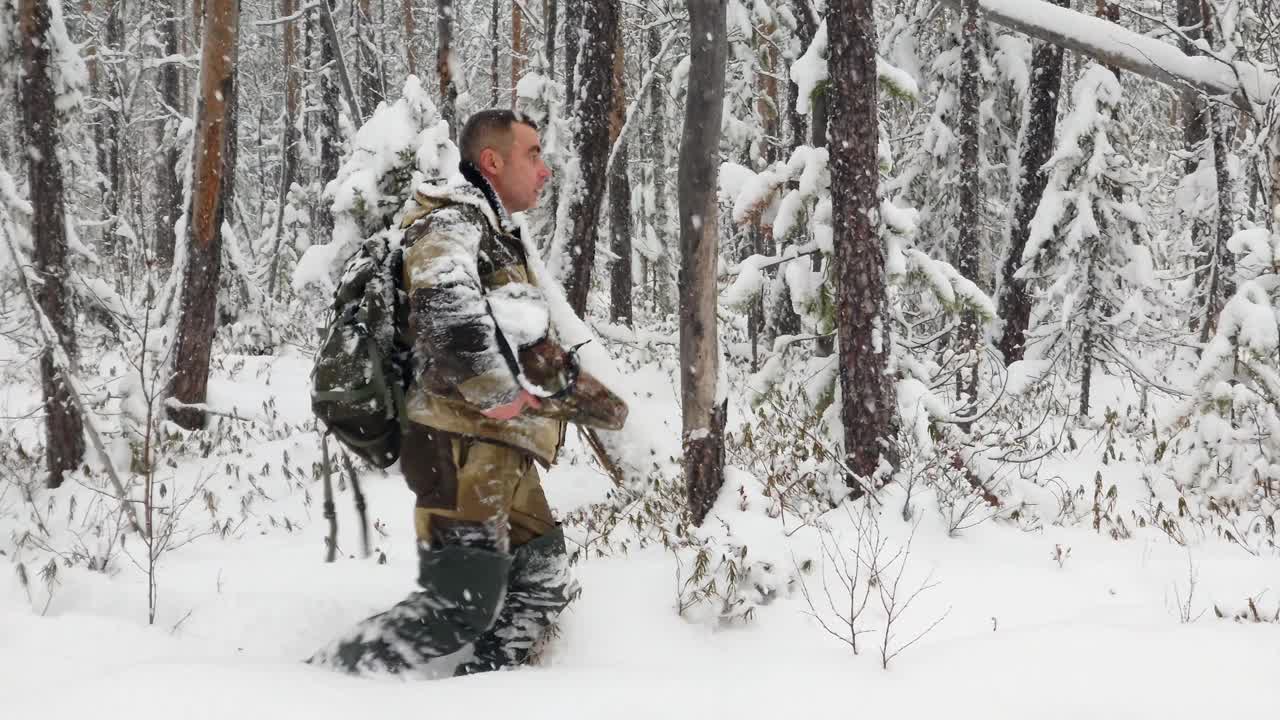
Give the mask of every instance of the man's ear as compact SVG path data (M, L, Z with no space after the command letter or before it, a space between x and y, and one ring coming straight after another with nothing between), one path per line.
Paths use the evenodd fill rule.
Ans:
M491 174L495 174L500 171L503 163L501 155L497 151L492 148L485 148L481 151L480 158L480 169Z

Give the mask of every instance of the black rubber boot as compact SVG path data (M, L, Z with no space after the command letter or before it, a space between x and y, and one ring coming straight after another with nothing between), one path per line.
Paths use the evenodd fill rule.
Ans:
M456 676L491 671L523 665L559 615L580 592L570 575L563 531L558 527L548 533L529 542L515 550L505 601L493 626L474 641L474 659L458 666Z
M501 603L513 560L512 556L483 549L460 546L447 546L437 549L420 549L420 584L425 589L414 593L391 609L362 621L351 633L312 656L307 663L331 666L350 673L401 672L426 668L429 661L461 650L491 627Z

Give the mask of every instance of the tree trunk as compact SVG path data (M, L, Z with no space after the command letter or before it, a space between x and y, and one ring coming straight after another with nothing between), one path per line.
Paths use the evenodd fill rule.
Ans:
M808 124L797 108L800 89L794 81L788 79L788 103L787 110L790 127L790 139L789 143L791 152L788 156L801 146L806 144L808 136ZM817 27L816 20L810 10L810 0L792 0L793 14L797 21L796 32L801 54L806 51L816 35Z
M99 64L97 95L108 100L98 111L98 125L101 129L98 151L99 169L103 179L103 212L105 223L102 229L103 246L106 263L116 277L116 284L119 289L127 272L127 248L124 244L125 240L114 231L119 227L122 189L121 133L120 86L114 82L115 70L104 72ZM99 47L99 53L104 48L114 52L124 51L123 0L111 0L106 7L105 45Z
M1203 143L1208 138L1205 120L1207 110L1199 92L1189 87L1183 87L1180 94L1184 123L1183 129L1184 147L1187 157L1184 166L1184 173L1189 176L1196 173L1205 151ZM1181 50L1188 55L1199 53L1197 47L1190 42L1201 39L1201 0L1178 0L1177 21L1187 38L1180 43ZM1200 288L1207 286L1210 264L1206 259L1211 257L1212 249L1206 242L1207 235L1205 226L1200 217L1193 217L1191 230L1192 236L1191 246L1197 250L1195 278L1195 287ZM1191 321L1193 330L1200 326L1200 318L1194 316Z
M353 124L357 127L364 123L365 116L351 81L351 76L344 58L332 14L332 4L327 0L323 0L319 3L320 11L320 21L327 41L329 57L337 71L343 96L347 103ZM440 0L443 4L451 0Z
M161 111L166 115L161 134L162 149L158 157L157 170L156 233L156 258L160 269L165 272L172 267L175 247L175 225L182 210L183 191L177 168L181 156L177 141L177 126L185 104L181 92L179 64L167 61L159 70L161 99L167 107ZM180 16L172 0L160 0L158 9L168 20L162 24L162 37L166 54L172 58L179 53Z
M577 101L577 71L578 57L581 46L581 32L583 25L583 5L590 0L565 0L565 18L563 30L564 36L565 70L565 105L571 113L576 111Z
M814 94L810 99L809 107L808 144L815 148L826 147L828 142L828 102L829 90L825 89ZM812 13L810 0L793 0L803 52L807 50L816 36L818 26L817 17ZM834 337L821 337L815 342L815 356L824 357L832 355L835 347ZM823 253L814 253L810 259L812 271L821 272L824 259ZM823 332L824 328L816 328L817 332Z
M275 236L271 261L271 271L268 282L268 297L274 299L278 280L280 249L284 233L284 217L289 193L297 172L297 136L295 123L299 116L299 79L296 71L297 61L295 23L289 22L284 25L283 52L283 67L286 74L285 106L282 125L281 170L278 201L275 224ZM295 10L295 0L282 0L282 16L291 16Z
M689 0L691 63L679 164L679 193L681 258L680 279L680 343L683 447L688 504L693 524L700 525L715 502L723 483L725 417L727 400L717 396L720 357L716 311L718 243L717 175L727 56L726 1Z
M323 69L319 77L321 110L318 114L318 140L320 147L320 162L319 173L323 183L336 177L340 166L339 95L339 83L336 79L334 37L322 32L320 43L320 65ZM318 214L318 225L314 243L327 243L331 238L334 226L334 220L328 202L321 202ZM330 17L329 0L318 0L323 6L316 17L323 31L326 17Z
M1025 281L1016 277L1030 232L1030 224L1040 204L1049 176L1043 167L1052 154L1056 129L1063 60L1063 48L1046 42L1039 42L1033 51L1030 88L1022 142L1020 150L1018 175L1013 192L1012 223L1008 253L1004 261L997 313L1004 321L1004 329L998 344L1007 365L1023 359L1032 304ZM1059 6L1068 7L1071 0L1054 0Z
M961 276L980 285L980 209L982 202L979 150L980 111L979 78L980 74L978 0L964 0L962 9L961 70L959 93L960 185L958 191L959 214L957 244L952 262ZM981 331L976 313L967 310L962 316L957 334L957 351L967 356L968 378L963 371L958 374L957 393L967 395L969 403L973 403L977 385L978 365L978 346L981 339Z
M544 0L544 46L546 58L548 78L554 79L556 64L556 34L558 26L558 0Z
M632 288L631 189L627 173L628 159L628 144L624 141L618 149L609 180L609 194L611 250L616 257L611 265L610 278L611 304L610 317L613 322L621 322L631 327L633 318ZM624 72L625 68L624 46L620 21L615 27L615 48L612 72L614 100L610 113L610 146L617 142L624 122L626 105Z
M610 151L610 115L614 100L612 73L592 72L583 74L576 115L576 142L579 159L579 188L575 192L569 215L573 224L569 245L572 256L571 268L565 284L569 302L579 316L585 315L594 261L600 210L607 183L607 162ZM582 67L599 68L612 67L620 13L620 0L601 0L585 4L583 17L584 39L581 61Z
M452 49L454 11L453 0L438 0L438 38L437 71L440 83L441 115L449 124L451 139L457 140L459 130L456 109L457 90L453 75L453 47Z
M376 26L372 21L371 0L360 0L355 4L356 22L357 61L361 90L361 104L370 114L385 97L385 91L381 82L380 61L375 50L376 36Z
M512 12L512 40L511 63L511 108L516 108L518 97L516 89L523 69L522 59L525 52L525 47L523 31L523 14L518 4L513 3Z
M497 107L499 95L499 68L500 64L499 17L501 11L499 0L492 0L491 9L490 39L491 61L491 94L490 107Z
M417 61L415 49L416 31L416 22L414 14L413 0L402 0L402 9L405 37L407 74L412 75L417 75Z
M1216 328L1218 317L1226 301L1234 292L1234 259L1227 245L1233 233L1234 224L1228 162L1228 153L1230 142L1223 108L1211 103L1207 108L1208 130L1211 134L1215 173L1216 202L1216 237L1210 249L1209 287L1205 297L1204 314L1200 331L1200 341L1202 346L1207 343L1211 332ZM1211 28L1212 18L1207 5L1202 5L1201 10L1204 40L1212 47L1214 40Z
M653 188L654 206L648 222L654 229L658 255L653 265L655 306L660 316L664 317L675 311L674 300L675 294L672 287L673 270L673 255L667 232L668 221L667 186L666 170L670 164L667 159L668 147L665 129L666 115L666 93L660 82L653 82L649 89L649 113L647 149L650 183ZM657 57L661 44L657 28L650 28L647 39L647 55L652 58Z
M221 228L229 209L234 175L235 133L235 74L239 17L239 0L209 0L202 51L199 105L196 116L191 203L188 226L188 256L183 279L181 314L174 357L179 359L175 364L171 392L172 398L185 405L201 404L205 402L213 338L216 330L216 297L221 257ZM195 429L203 426L206 414L198 408L183 407L170 410L170 417L184 428Z
M69 354L74 352L76 333L67 282L68 271L63 178L57 151L60 126L54 87L50 75L50 49L54 44L51 29L51 9L47 0L19 0L18 19L23 73L19 82L21 120L29 151L22 154L27 158L29 190L33 212L31 222L34 250L34 270L41 282L37 294L38 303ZM68 381L55 365L52 348L47 346L41 356L42 393L46 420L46 459L49 487L56 488L62 484L65 474L82 464L85 448L82 416L70 398Z
M834 0L828 7L829 59L833 104L833 142L830 148L834 258L841 411L847 468L858 477L871 478L883 456L892 466L897 460L888 443L896 436L895 391L887 367L891 344L887 314L885 255L878 231L879 180L878 147L879 139L876 52L873 0ZM846 477L846 483L856 491L861 485L856 477Z

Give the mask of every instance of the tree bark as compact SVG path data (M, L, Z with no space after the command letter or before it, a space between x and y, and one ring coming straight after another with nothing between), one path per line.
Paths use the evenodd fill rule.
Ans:
M581 46L581 32L583 25L583 5L590 0L565 0L564 41L565 65L565 105L571 113L576 111L577 101L577 69L578 57Z
M452 73L453 61L453 47L452 49L454 12L453 0L438 0L438 37L437 70L440 85L441 111L442 117L449 123L451 139L457 140L459 129L456 108L457 90Z
M808 124L797 108L800 90L798 85L788 78L788 99L787 110L790 128L790 137L789 144L791 152L788 156L798 148L806 144L808 137ZM816 20L810 10L810 0L792 0L793 14L797 21L796 31L801 53L805 52L813 41L817 28Z
M358 59L363 108L370 114L385 97L385 90L382 81L381 61L376 51L377 26L372 22L371 0L358 0L356 7L358 17L356 39L358 50Z
M653 82L649 87L647 148L649 181L653 188L654 207L648 222L654 229L658 255L652 267L654 303L659 315L664 317L674 311L672 280L674 274L672 249L668 242L667 228L668 224L667 183L666 170L669 166L666 132L666 94L659 82ZM647 37L647 55L652 58L658 56L661 44L657 28L650 28Z
M1201 160L1204 156L1204 141L1208 138L1205 120L1207 110L1198 91L1189 87L1183 87L1180 93L1180 103L1182 107L1184 148L1187 158L1184 164L1184 173L1189 176L1197 172ZM1192 42L1201 38L1201 0L1178 0L1177 22L1187 39L1180 42L1180 47L1185 54L1195 54L1199 51ZM1206 244L1206 227L1198 216L1192 219L1192 246L1200 253L1196 262L1195 287L1204 287L1208 280L1210 263L1202 260L1210 257L1212 248ZM1192 318L1193 330L1199 325L1199 318Z
M104 258L116 277L116 285L120 288L127 271L127 249L124 245L124 238L116 234L119 223L122 190L121 131L120 95L119 86L114 81L114 70L103 71L103 66L95 60L96 72L90 72L95 94L109 101L99 108L95 125L98 145L97 152L99 170L102 180L103 219L102 240ZM109 0L105 10L105 43L97 48L99 55L104 48L117 53L123 50L123 0Z
M406 66L408 74L417 75L417 59L415 50L416 30L416 20L414 14L413 0L402 0L402 10L405 36L406 54Z
M681 256L680 281L680 337L682 422L685 477L690 514L694 525L700 525L715 502L723 483L724 449L723 434L727 401L717 394L720 356L716 313L718 244L717 174L727 54L726 1L688 0L690 23L691 64L678 172Z
M512 40L511 63L511 108L516 108L518 97L516 89L523 69L522 59L525 52L525 46L523 28L523 17L522 12L518 4L513 3L512 10Z
M297 61L295 23L289 22L284 25L283 50L283 60L286 77L285 106L282 122L281 173L275 225L275 232L267 296L274 299L278 280L280 249L284 233L284 217L289 193L297 172L297 136L295 123L299 116L299 79L296 71ZM295 10L295 0L282 0L282 16L291 16Z
M23 72L19 84L21 120L29 151L25 152L32 209L31 227L34 249L34 269L41 282L37 295L38 303L68 353L74 352L76 334L67 281L68 270L63 177L57 151L60 124L55 92L50 75L51 9L47 0L19 0L18 21ZM85 449L83 419L70 397L69 380L55 364L52 347L45 347L40 360L44 410L46 414L46 459L49 487L56 488L62 484L65 474L82 464Z
M887 369L891 345L887 312L885 257L877 226L879 197L877 78L873 0L834 0L828 7L829 62L832 85L834 141L830 148L834 259L832 275L835 279L841 414L844 432L845 464L854 475L870 479L882 459L897 464L889 443L897 433L894 406L895 390ZM862 485L857 477L846 477L846 483L856 492Z
M235 166L235 74L239 17L239 0L209 0L202 54L199 105L196 116L191 203L188 226L188 256L184 274L181 306L171 396L182 405L203 404L206 398L212 344L216 330L216 298L221 260L221 227L229 211ZM183 427L196 430L205 424L205 412L193 406L170 409L170 418Z
M1022 142L1019 155L1019 168L1013 194L1012 222L1008 253L1004 262L998 304L998 314L1006 322L998 344L1007 365L1023 359L1032 303L1024 280L1016 277L1030 232L1030 224L1039 206L1049 178L1044 166L1052 154L1055 136L1062 75L1063 51L1061 47L1047 42L1039 42L1033 51L1030 88ZM1068 7L1071 0L1055 0L1059 6Z
M175 225L182 210L183 191L177 168L181 156L176 137L178 121L185 105L181 92L179 64L167 61L160 69L160 89L162 101L166 107L162 110L167 117L163 124L161 142L162 149L159 153L157 165L156 240L156 259L160 269L165 272L172 267L175 247ZM162 36L166 54L172 58L179 53L180 16L172 0L160 0L159 9L168 19L162 23Z
M628 143L624 140L618 149L609 180L609 194L611 250L616 257L610 267L611 320L631 326L633 319L632 287L631 189L627 173L628 159ZM620 21L615 27L612 77L614 101L610 110L610 147L618 140L624 121L626 103L624 43L623 44Z
M575 193L569 215L573 224L569 247L573 254L570 271L565 284L569 301L575 312L581 316L585 314L595 256L600 210L607 183L607 160L610 153L610 115L614 101L612 73L592 72L583 74L576 115L576 142L579 159L579 188ZM584 68L607 68L612 66L620 14L620 0L601 0L585 4L583 16L584 39L581 62Z
M556 49L557 45L556 36L558 25L558 0L544 0L544 47L546 58L548 78L554 79L556 64Z
M964 0L962 7L961 68L959 103L958 133L960 141L960 185L958 191L958 235L953 264L962 277L980 285L980 209L982 202L979 150L980 110L979 77L981 72L979 52L979 17L977 0ZM964 311L957 334L959 352L967 355L968 378L963 371L958 374L958 393L966 394L971 404L976 393L978 369L978 349L981 333L977 316L973 311Z
M1208 342L1209 335L1217 327L1217 320L1226 301L1234 292L1234 259L1227 245L1233 233L1234 223L1228 163L1229 139L1223 108L1210 103L1207 107L1208 129L1211 134L1215 174L1216 202L1216 236L1210 248L1209 285L1205 297L1204 314L1200 331L1200 342L1202 346ZM1205 40L1211 47L1214 41L1211 25L1212 19L1207 5L1202 5L1201 13L1205 26L1203 32Z
M340 166L339 97L339 84L334 75L339 71L334 68L336 57L334 42L336 35L323 32L320 42L320 65L323 69L319 77L321 109L317 117L320 149L320 177L325 181L336 177ZM318 224L315 243L327 243L332 236L334 221L328 202L321 202L318 213ZM322 7L316 18L323 31L326 23L325 18L331 18L330 0L319 0Z
M499 95L499 77L500 55L499 28L500 4L499 0L492 0L490 21L491 79L491 94L490 107L497 107Z
M351 76L344 58L332 14L332 6L329 0L322 0L319 4L320 10L320 21L326 37L328 48L333 65L337 71L343 96L347 103L353 122L357 127L364 123L365 115L351 81ZM452 0L440 0L442 4L450 2Z

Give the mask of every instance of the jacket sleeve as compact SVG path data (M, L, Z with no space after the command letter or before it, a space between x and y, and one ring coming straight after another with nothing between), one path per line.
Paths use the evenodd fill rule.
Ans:
M418 371L428 366L437 378L453 386L469 404L483 410L511 402L518 396L520 388L497 343L494 320L485 301L478 266L483 219L472 217L472 211L462 206L451 206L436 211L419 220L405 231L404 282L410 298L410 321L416 332L414 347Z

